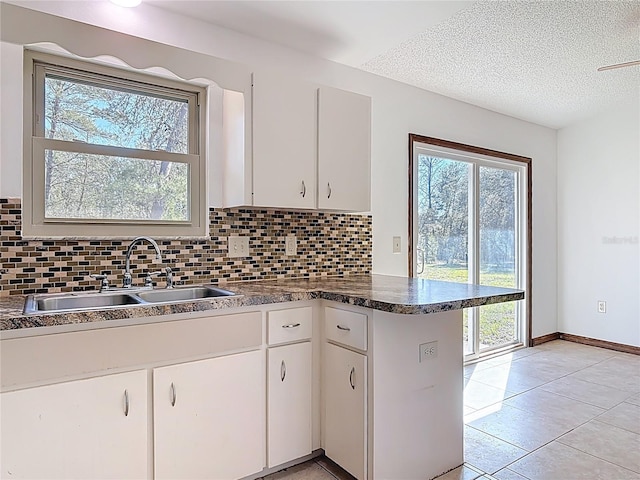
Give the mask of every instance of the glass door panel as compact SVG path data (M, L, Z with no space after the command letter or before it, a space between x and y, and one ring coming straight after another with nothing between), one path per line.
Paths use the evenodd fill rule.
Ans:
M508 167L502 168L493 163L468 159L457 159L419 153L415 156L417 163L417 215L414 219L414 231L416 258L416 273L418 277L436 280L515 288L521 288L521 220L523 216L520 210L521 181L520 170ZM467 309L463 311L463 349L466 359L473 359L497 349L522 342L522 302L510 302Z
M480 284L494 286L515 288L518 286L516 221L517 217L517 176L515 171L489 167L480 166L478 176L479 222L479 258L478 279ZM479 350L492 349L511 344L519 340L519 333L516 301L480 307L478 308L479 338Z
M469 183L472 165L466 162L418 154L418 178L417 259L417 273L420 278L466 283L470 281L468 258L469 232ZM468 311L464 311L464 346L465 354L474 353L473 326L468 320Z

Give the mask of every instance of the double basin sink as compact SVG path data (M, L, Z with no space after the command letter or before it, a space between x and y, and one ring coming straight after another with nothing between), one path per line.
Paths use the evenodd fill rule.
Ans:
M66 312L73 311L102 309L123 306L176 303L209 298L238 296L233 292L212 286L203 285L187 287L164 289L137 289L133 288L127 291L123 289L98 293L78 293L31 295L26 298L24 314Z

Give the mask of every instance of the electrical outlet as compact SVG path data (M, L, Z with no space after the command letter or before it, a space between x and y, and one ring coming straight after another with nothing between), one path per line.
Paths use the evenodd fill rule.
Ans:
M228 239L228 257L244 257L249 256L249 237L234 236L230 236Z
M399 236L394 236L393 239L393 253L401 253L401 237Z
M438 344L437 340L432 342L425 343L419 345L419 361L421 362L432 359L437 358L438 354Z
M606 313L606 301L598 301L598 313Z
M296 236L292 235L288 235L285 239L285 255L290 256L297 255L297 240Z

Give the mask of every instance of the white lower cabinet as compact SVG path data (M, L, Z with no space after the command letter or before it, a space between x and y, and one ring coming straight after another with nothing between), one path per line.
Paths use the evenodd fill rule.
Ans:
M155 467L155 479L203 479L228 480L240 478L261 471L264 466L265 437L264 380L263 350L237 354L154 369L153 374L154 457Z
M324 360L324 389L325 406L324 429L324 447L326 455L359 480L364 480L367 474L366 463L367 437L366 426L367 383L366 356L329 343L325 343Z
M312 349L310 341L296 344L271 348L268 352L268 467L270 468L301 457L310 454L312 449Z
M1 479L148 479L147 456L148 441L147 436L147 371L135 371L129 373L117 374L4 393L0 395L1 407Z

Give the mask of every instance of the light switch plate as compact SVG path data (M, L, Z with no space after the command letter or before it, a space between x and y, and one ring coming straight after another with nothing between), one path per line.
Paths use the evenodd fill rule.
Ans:
M228 257L244 257L249 256L249 237L237 236L228 236Z
M296 236L292 235L289 235L285 237L285 255L290 256L298 255L297 254L297 240Z
M393 253L401 253L401 237L399 236L394 236L393 239Z

